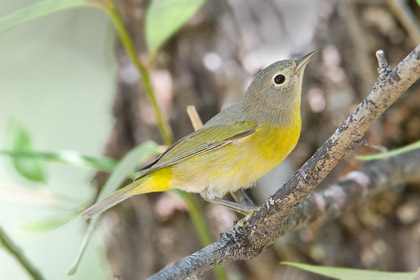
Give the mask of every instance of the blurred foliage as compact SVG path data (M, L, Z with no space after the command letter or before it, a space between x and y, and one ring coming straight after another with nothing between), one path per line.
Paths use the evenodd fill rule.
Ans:
M147 46L151 59L155 55L160 47L177 31L192 17L203 4L205 0L153 0L148 7L145 20L145 37Z
M44 169L40 167L44 160L49 160L69 164L69 165L93 168L103 171L113 171L99 194L98 200L101 200L117 190L126 179L131 177L135 169L142 163L159 154L161 149L159 145L152 141L147 141L132 149L119 163L111 159L99 159L86 156L82 156L74 152L60 152L56 153L48 152L45 153L33 151L29 134L17 121L11 123L9 131L14 150L8 151L0 151L0 154L4 154L12 157L16 170L23 176L29 179L36 181L45 177L44 172L39 171ZM70 213L62 214L24 225L24 229L30 231L37 232L52 230L65 224L77 215L78 211ZM91 220L79 253L76 259L75 263L69 271L69 274L73 274L76 270L100 216L100 214Z
M13 119L9 124L8 129L6 133L6 142L10 149L10 153L30 153L34 151L34 149L31 137L29 133L24 126L17 121ZM29 158L13 157L12 161L14 167L18 172L22 176L32 181L45 183L47 175L46 169L44 163L38 158Z
M408 145L391 151L370 155L359 156L355 157L360 160L366 161L373 160L382 159L398 155L404 153L412 151L420 148L420 141Z
M56 153L50 152L37 152L32 149L31 139L29 134L19 122L13 121L10 126L8 135L12 144L12 150L8 151L0 151L0 154L12 156L15 168L23 176L34 181L44 181L45 174L42 160L49 160L69 164L69 165L93 168L103 171L113 171L99 194L98 199L101 200L117 190L126 179L131 177L135 169L142 163L159 154L161 149L159 145L152 141L147 141L132 149L119 163L111 159L99 159L86 156L82 156L74 152L60 152ZM78 211L70 213L62 214L24 225L24 229L30 231L37 232L52 230L65 224L78 215ZM91 220L79 253L76 259L75 263L69 271L69 274L74 274L81 259L92 234L99 219L100 215L98 215Z
M100 192L97 200L101 200L108 196L117 190L139 165L159 153L159 145L151 141L147 141L136 147L126 154L113 171ZM88 228L75 261L68 271L68 275L73 275L77 270L79 264L88 244L91 237L102 214L99 214L90 219Z
M66 224L74 218L76 217L78 212L76 213L72 211L73 212L61 214L45 218L41 220L28 223L22 225L22 229L29 232L36 233L41 233L53 230L62 226Z
M319 266L303 264L299 263L287 262L282 262L282 264L293 266L300 269L310 272L340 280L399 280L414 280L414 278L420 274L417 272L385 272L375 271L356 269L342 268L323 266Z
M41 0L29 5L24 7L10 14L0 18L0 33L8 30L16 26L38 18L60 11L65 10L70 8L83 7L99 7L98 2L91 0Z
M111 158L98 158L86 155L82 155L77 152L73 151L66 151L46 152L31 150L33 151L28 151L0 150L0 155L4 155L12 157L15 160L22 160L26 161L31 160L36 160L40 162L44 161L48 161L60 163L65 164L76 167L88 168L102 171L107 172L111 172L116 166L118 162Z

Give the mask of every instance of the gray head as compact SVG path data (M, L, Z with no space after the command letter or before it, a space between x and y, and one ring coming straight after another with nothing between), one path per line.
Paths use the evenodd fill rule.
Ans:
M244 112L251 118L260 121L280 124L289 121L291 115L298 113L300 118L300 105L303 74L305 67L314 56L316 52L311 52L301 58L279 61L267 67L259 72L255 77L247 90L244 98L242 101Z

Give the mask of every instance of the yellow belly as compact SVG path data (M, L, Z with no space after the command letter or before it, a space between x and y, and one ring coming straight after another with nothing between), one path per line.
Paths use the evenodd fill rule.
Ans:
M267 125L260 125L255 133L234 143L226 145L218 149L187 159L172 166L162 169L161 172L170 175L171 179L168 182L170 188L176 188L191 192L195 192L199 193L205 191L222 198L228 191L235 191L241 188L245 188L262 176L270 171L286 158L289 153L293 150L300 136L301 125L300 121L288 127L271 127Z

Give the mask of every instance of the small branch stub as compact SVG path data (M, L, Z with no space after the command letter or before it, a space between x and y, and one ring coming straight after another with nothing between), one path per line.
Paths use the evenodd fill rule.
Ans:
M379 75L379 79L382 80L384 80L387 74L391 72L392 71L389 65L384 52L383 50L379 50L376 52L376 56L378 61L378 66L377 70Z

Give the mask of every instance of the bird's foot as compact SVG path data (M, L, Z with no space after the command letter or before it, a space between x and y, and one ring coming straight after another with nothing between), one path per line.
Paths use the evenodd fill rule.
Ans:
M235 223L234 227L233 227L236 233L240 234L245 223L249 220L252 215L260 209L260 207L250 207L250 208L244 217Z

